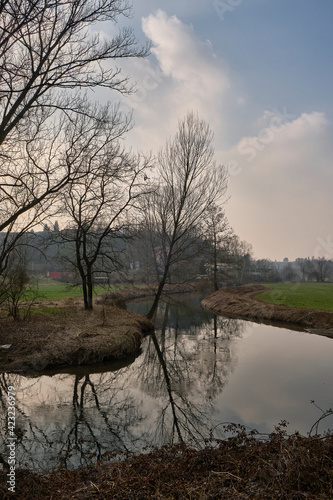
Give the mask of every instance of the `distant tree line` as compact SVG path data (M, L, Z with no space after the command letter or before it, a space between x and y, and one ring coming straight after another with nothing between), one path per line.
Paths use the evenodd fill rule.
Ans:
M282 262L275 262L267 259L251 260L249 261L247 269L248 280L252 282L277 282L281 281L288 282L296 282L305 281L320 282L333 281L333 260L322 257L319 258L311 257L305 258L297 258L294 262L290 262L286 259Z

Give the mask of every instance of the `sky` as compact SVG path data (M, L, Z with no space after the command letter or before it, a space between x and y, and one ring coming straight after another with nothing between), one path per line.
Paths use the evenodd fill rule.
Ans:
M137 84L137 92L122 99L123 110L133 110L134 126L128 137L130 144L144 151L156 153L176 132L178 122L191 110L209 123L213 131L216 162L229 168L228 201L224 207L229 221L238 237L253 245L253 257L281 261L286 257L292 260L298 257L320 257L333 258L333 229L332 225L333 151L333 66L332 62L333 34L333 0L214 0L169 0L134 0L132 17L125 22L132 27L141 43L151 42L151 54L148 58L123 61L122 68Z

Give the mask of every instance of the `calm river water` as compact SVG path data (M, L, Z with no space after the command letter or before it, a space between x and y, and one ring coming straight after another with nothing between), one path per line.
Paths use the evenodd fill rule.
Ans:
M57 466L60 458L67 468L84 465L111 451L141 452L145 447L177 442L181 439L201 447L210 432L217 438L223 437L223 422L239 423L269 434L282 419L289 422L287 432L291 433L297 430L305 436L322 413L311 401L324 410L332 408L333 352L333 340L325 337L237 320L217 317L202 308L199 295L176 295L162 302L158 311L156 335L145 338L140 356L127 366L103 365L31 378L10 374L1 375L1 449L5 451L7 442L5 418L7 386L14 386L16 391L16 455L19 465L39 470ZM146 313L151 301L141 301L128 306L135 312ZM320 433L333 428L333 417L321 421L318 429Z

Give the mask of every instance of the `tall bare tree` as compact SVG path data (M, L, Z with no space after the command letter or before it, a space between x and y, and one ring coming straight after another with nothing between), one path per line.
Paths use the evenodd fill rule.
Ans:
M161 259L163 267L156 295L148 317L153 317L165 284L175 263L181 263L183 258L188 258L194 243L202 231L204 214L216 202L223 199L227 188L227 169L221 165L217 165L214 159L213 134L208 124L191 111L178 125L178 130L173 140L169 141L159 154L157 172L160 183L155 195L146 199L145 213L152 230L160 236L161 246Z
M127 130L129 123L117 109L102 111L103 118L97 123L87 116L78 116L78 122L72 129L72 140L76 147L77 157L70 159L73 163L72 168L76 171L84 173L81 177L69 182L62 194L63 213L69 221L67 230L58 232L57 237L68 243L66 258L78 273L82 285L85 309L89 310L93 309L93 294L94 278L97 274L106 276L117 268L116 240L121 242L129 228L128 217L129 211L134 209L137 200L147 188L145 180L145 170L149 162L147 158L136 156L126 152L119 140ZM77 127L81 138L77 139Z
M86 114L91 110L86 104L88 89L103 87L125 93L130 90L127 77L121 74L120 69L109 63L118 59L130 57L144 57L147 53L147 47L138 48L133 32L126 27L113 37L102 36L95 27L103 22L115 23L120 15L129 16L130 8L126 0L5 0L0 2L0 232L5 230L4 245L0 250L0 271L6 264L8 254L14 241L34 224L45 211L44 201L51 198L73 179L72 162L66 162L66 151L62 151L63 163L59 169L59 154L61 147L61 134L66 122L73 120L73 114Z

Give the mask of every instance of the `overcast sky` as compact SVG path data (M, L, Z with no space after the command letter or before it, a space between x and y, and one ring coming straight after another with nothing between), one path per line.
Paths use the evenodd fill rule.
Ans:
M148 59L127 61L123 67L137 82L137 94L127 98L124 107L133 108L135 125L129 137L132 144L143 150L156 152L176 130L178 121L190 110L194 110L209 123L215 135L216 161L230 167L229 198L226 210L229 221L240 238L252 244L255 258L277 259L313 256L333 257L332 194L333 182L333 136L332 132L333 110L333 68L332 59L333 37L333 0L221 0L217 1L191 0L163 2L159 0L134 0L133 17L129 22L142 42L147 39L152 43L152 54Z

